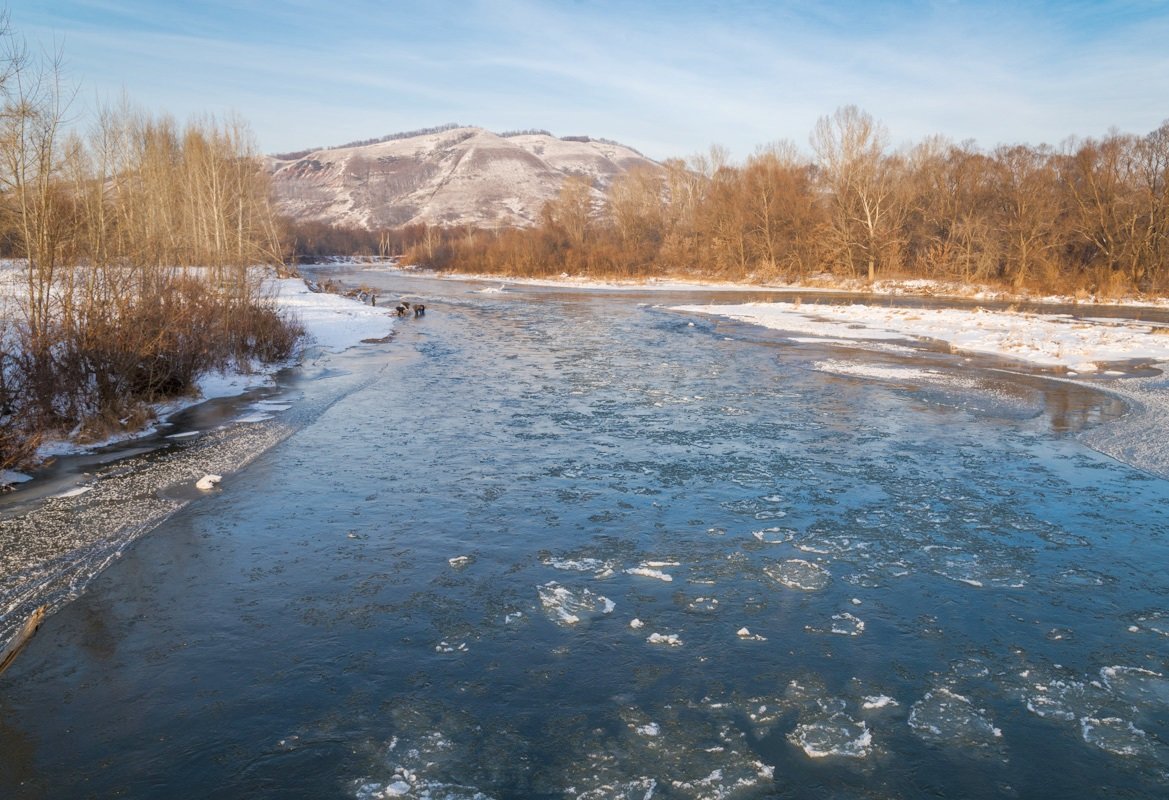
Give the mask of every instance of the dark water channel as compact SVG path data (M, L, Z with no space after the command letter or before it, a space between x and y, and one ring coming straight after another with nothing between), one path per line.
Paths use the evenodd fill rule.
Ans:
M0 682L0 797L822 798L1165 797L1169 785L1169 483L1085 449L1074 433L1120 413L1116 402L1090 389L936 351L847 353L879 364L916 363L963 377L955 384L872 380L826 373L815 366L846 348L790 342L773 332L665 311L657 306L706 297L523 289L480 294L483 287L372 272L349 278L426 299L428 316L400 323L393 341L314 360L279 393L296 431L131 546L45 625Z

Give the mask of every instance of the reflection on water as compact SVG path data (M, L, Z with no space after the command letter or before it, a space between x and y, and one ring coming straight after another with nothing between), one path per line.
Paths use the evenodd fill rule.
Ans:
M478 294L479 286L364 272L359 280L426 299L428 317L402 323L394 342L312 364L278 398L295 433L141 540L53 618L0 683L0 791L7 797L90 796L495 797L621 798L1163 796L1169 785L1169 586L1165 579L1168 484L1089 451L1068 435L1120 413L1117 402L1076 384L1004 371L994 360L790 340L775 333L640 306L674 297L533 290Z

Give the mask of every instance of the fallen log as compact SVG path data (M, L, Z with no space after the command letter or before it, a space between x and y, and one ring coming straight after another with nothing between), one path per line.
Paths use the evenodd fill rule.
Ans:
M42 605L36 608L29 617L22 628L0 653L0 675L6 670L41 625L46 614L46 606Z

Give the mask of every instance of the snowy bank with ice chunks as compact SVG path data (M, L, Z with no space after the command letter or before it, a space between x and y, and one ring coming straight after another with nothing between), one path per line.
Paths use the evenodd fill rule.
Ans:
M911 338L943 341L957 351L995 355L1046 367L1063 367L1078 373L1095 372L1103 363L1132 360L1169 361L1169 325L1118 319L1084 319L1065 314L938 308L904 308L859 304L840 305L783 302L728 305L675 306L677 311L715 315L807 336L853 340L885 340Z
M331 352L339 352L369 339L383 338L391 332L393 325L393 309L388 307L369 306L342 296L311 291L301 278L271 279L265 283L280 310L289 313L303 325L308 335L315 344Z
M901 308L862 304L834 305L783 302L728 305L674 306L673 311L719 316L790 333L793 339L912 354L913 350L893 343L889 340L926 340L947 343L953 351L993 355L1062 372L1056 379L1079 380L1086 376L1125 376L1125 371L1108 368L1121 362L1157 368L1158 374L1129 376L1123 381L1098 382L1096 388L1123 399L1131 410L1121 419L1086 430L1079 438L1091 448L1145 471L1169 479L1169 449L1164 442L1169 412L1169 323L1116 318L1097 318L1005 310L934 308ZM947 374L914 367L887 367L865 362L855 363L833 359L817 362L816 370L865 378L892 380L909 377L933 383L944 382L957 386L972 385L961 373Z
M263 284L263 294L272 298L278 310L303 326L306 339L300 352L314 346L336 354L370 339L381 339L391 333L394 324L392 308L369 306L344 296L311 291L303 280L298 278L269 278ZM271 382L273 374L288 364L252 364L250 370L207 374L198 381L199 397L185 405L213 398L235 396L251 388ZM166 413L174 413L175 408L167 406Z
M311 291L301 278L272 278L264 281L262 295L272 298L278 310L304 327L305 339L296 357L315 347L327 352L338 353L369 340L383 339L392 332L394 321L392 309L367 305L343 296ZM254 362L245 368L205 374L197 381L198 392L194 396L157 405L154 412L161 419L209 399L238 396L253 388L272 384L274 374L291 362L264 363ZM38 450L42 457L76 454L155 432L154 427L115 435L105 440L83 446L67 441L48 441ZM0 473L0 484L18 483L29 478L12 470Z

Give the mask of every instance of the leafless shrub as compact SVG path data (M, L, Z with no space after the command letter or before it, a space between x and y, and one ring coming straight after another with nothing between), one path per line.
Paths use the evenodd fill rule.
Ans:
M212 369L249 366L253 360L284 359L293 351L300 329L283 319L261 294L257 264L279 263L281 248L269 201L269 185L246 125L237 119L200 118L181 126L168 117L152 117L124 105L103 108L86 136L62 133L70 93L61 78L59 56L40 60L29 56L14 38L0 36L0 238L24 264L17 312L0 336L0 465L26 462L42 432L74 433L93 441L116 429L132 430L150 416L149 404L192 392L200 375Z

